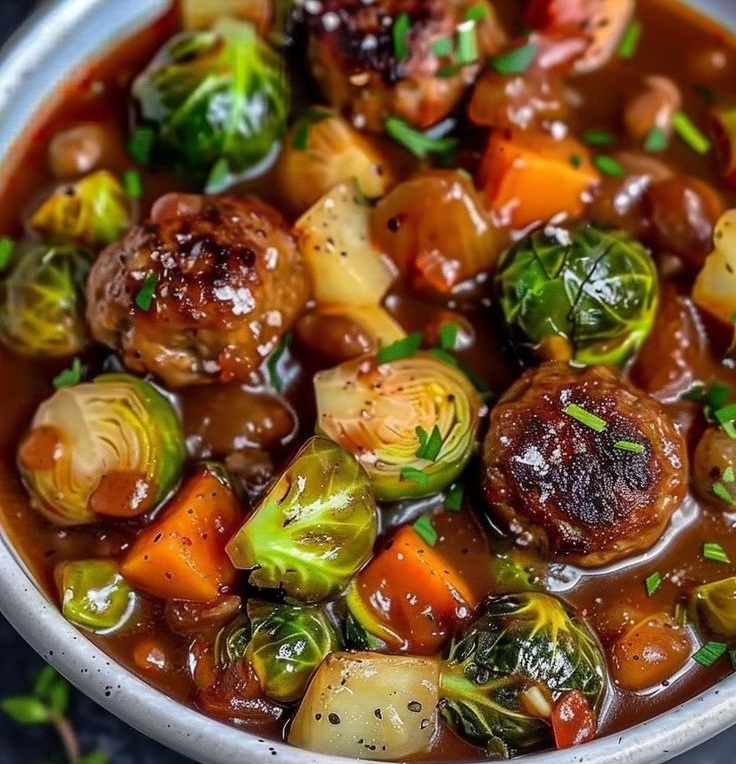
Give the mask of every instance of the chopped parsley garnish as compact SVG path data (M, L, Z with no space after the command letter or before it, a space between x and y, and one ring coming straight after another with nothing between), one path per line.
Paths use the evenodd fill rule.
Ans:
M416 452L417 458L425 459L434 462L438 457L443 444L442 434L436 424L429 435L420 425L415 429L420 445Z
M622 165L612 157L608 155L597 155L593 161L595 166L603 173L610 176L621 176L625 174L625 171Z
M420 332L414 332L399 340L379 349L376 355L377 364L384 364L410 357L418 350L422 343L424 335Z
M688 618L687 609L680 601L675 604L673 618L676 625L680 627L684 627L687 623Z
M146 312L151 308L155 294L158 278L157 274L153 272L149 272L146 276L140 288L135 297L135 303L137 307Z
M465 14L465 20L470 21L470 20L478 22L487 17L487 7L482 4L478 4L468 9Z
M732 483L736 481L736 474L732 465L729 465L724 471L722 475L722 480L726 483Z
M475 21L471 20L458 25L457 58L459 64L467 65L478 60L478 47L476 26Z
M126 170L122 176L122 183L126 196L131 199L140 199L143 193L143 183L142 178L139 172L135 170Z
M306 150L309 144L309 139L312 126L317 123L332 116L332 112L324 109L312 109L305 115L304 115L298 125L291 142L292 148L299 150Z
M608 424L604 420L575 403L568 405L563 409L564 413L571 417L582 424L597 432L603 432L606 428Z
M623 35L617 50L617 55L621 58L627 60L633 57L637 51L643 28L642 23L637 19L633 19L630 23Z
M285 353L290 348L293 341L293 334L289 332L282 337L272 354L269 357L266 364L269 377L270 384L276 391L281 391L283 385L281 377L279 373L279 364Z
M512 49L488 59L488 66L500 74L507 75L521 74L527 70L536 56L538 51L538 45L533 43L529 43L524 46Z
M438 539L438 534L432 523L431 518L427 515L420 515L412 526L415 531L427 545L434 547Z
M453 37L445 36L434 41L431 46L433 53L440 58L452 55L454 48L454 42L452 38Z
M457 139L449 136L441 137L433 137L415 129L401 118L391 116L385 121L385 129L388 135L404 147L415 156L423 159L433 154L449 157L458 145Z
M672 116L672 126L677 135L695 152L701 154L707 153L711 147L711 142L693 122L687 114L679 110Z
M446 495L443 504L443 506L446 510L456 512L461 510L464 496L464 487L460 483L452 485Z
M642 444L626 440L619 440L614 443L614 447L617 449L630 452L632 453L641 454L645 452L645 446Z
M647 596L652 597L661 586L662 582L662 578L660 573L655 571L645 579L645 587Z
M655 125L648 133L645 138L643 146L646 151L653 152L658 152L666 150L668 146L668 137L666 132L660 127Z
M725 503L732 506L735 502L733 497L729 491L722 483L718 482L714 482L711 487L711 489L714 495Z
M8 266L14 250L15 248L15 244L14 240L6 236L2 236L0 239L0 271L5 270Z
M698 649L691 658L704 667L709 668L728 651L728 646L726 643L713 641L709 641Z
M438 334L440 348L447 351L451 351L455 349L457 339L459 330L459 326L455 323L451 322L446 322L441 325Z
M400 469L400 478L403 480L407 480L415 483L422 488L427 488L429 483L428 475L421 470L410 466L407 466Z
M614 145L616 141L615 136L609 131L597 129L592 129L584 132L582 138L587 145L595 147L609 147Z
M148 165L150 160L155 138L155 132L152 127L144 126L139 126L134 129L130 135L127 144L127 153L134 161L141 165Z
M728 404L730 405L723 406L713 411L713 415L720 426L729 437L736 440L736 426L734 423L736 420L736 404Z
M730 559L727 553L719 543L715 542L704 542L702 552L704 559L722 563L730 563Z
M397 62L402 62L409 58L410 52L407 38L411 27L411 21L408 13L404 12L399 15L394 23L392 31L393 45L394 56Z
M57 376L53 378L53 385L56 389L77 384L81 381L82 375L82 366L79 358L75 357L72 362L71 366L60 372Z
M730 386L721 382L716 382L706 388L704 385L697 385L686 392L681 396L683 399L702 404L704 417L712 422L713 419L713 412L724 407L730 398L732 390Z

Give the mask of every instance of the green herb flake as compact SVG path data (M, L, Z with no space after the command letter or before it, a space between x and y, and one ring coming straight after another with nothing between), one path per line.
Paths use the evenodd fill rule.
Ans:
M597 129L592 129L584 132L582 136L583 142L592 147L609 147L614 145L616 141L615 136L609 131Z
M389 117L385 123L385 129L388 135L404 147L415 156L422 159L426 158L430 155L438 155L449 158L458 145L457 139L450 137L432 137L415 129L405 121L397 117Z
M703 645L693 654L692 658L703 667L709 668L728 651L728 644L720 642L710 641Z
M622 37L617 50L617 55L621 58L625 60L631 59L636 53L643 30L643 24L637 19L633 19L627 28Z
M607 424L604 420L575 403L566 406L563 410L563 412L585 426L599 433L606 429Z
M676 625L681 628L686 626L688 620L687 609L680 601L675 604L673 618Z
M451 351L455 349L459 330L458 324L451 322L446 322L441 325L438 334L440 348L447 351Z
M722 483L718 482L714 482L711 487L713 494L724 502L729 505L734 505L734 499L729 491Z
M715 542L704 542L702 550L703 559L721 563L730 563L730 559L727 553L719 543Z
M400 479L414 482L422 488L427 488L429 484L429 480L428 475L421 470L410 466L406 466L400 469Z
M135 162L141 165L148 165L150 160L155 138L155 132L152 127L140 126L134 129L130 135L127 144L127 153Z
M230 169L228 161L225 157L222 157L215 162L210 171L205 183L205 189L206 193L215 193L223 189L228 183L230 176Z
M669 142L667 134L661 127L654 125L645 138L643 146L646 151L653 152L660 152L666 150Z
M135 303L137 307L144 311L150 310L155 296L156 288L158 281L158 275L153 272L149 272L146 276L140 288L135 297Z
M122 183L126 196L131 199L140 199L143 194L143 183L142 178L139 172L135 170L126 170L122 176Z
M2 236L0 239L0 271L4 271L9 265L15 246L14 240L6 236Z
M538 45L533 43L529 43L523 46L511 49L488 59L488 66L498 73L505 75L512 75L524 73L529 67L534 60L538 52Z
M451 56L454 50L454 43L452 37L446 36L437 39L432 43L431 48L435 55L440 58Z
M679 110L672 116L672 125L675 132L683 141L687 145L694 151L699 154L704 154L709 152L711 147L711 142L693 122L687 114Z
M728 483L732 483L736 481L736 474L732 465L730 465L723 471L722 478L723 482Z
M424 459L434 462L438 457L443 445L443 438L439 428L436 424L429 435L420 425L415 429L420 445L416 452L417 458Z
M614 443L614 447L617 449L637 454L643 454L645 451L645 446L642 444L626 440L619 440Z
M433 547L437 543L438 535L436 530L433 525L430 517L426 514L420 516L412 525L413 528L426 544Z
M478 42L475 22L471 20L458 25L457 52L458 63L465 65L475 62L478 58Z
M392 30L393 48L394 56L397 62L403 62L409 58L410 52L408 41L408 35L411 28L411 20L408 13L404 12L397 17Z
M486 6L482 4L478 4L473 6L467 10L464 17L466 21L473 21L478 22L486 18L488 12Z
M619 162L609 155L599 155L593 158L594 164L603 174L611 176L622 176L625 174L625 170Z
M460 511L462 507L464 496L464 487L459 483L451 486L451 487L445 496L443 504L444 509L454 512Z
M662 582L662 578L660 573L655 571L645 579L645 586L646 592L648 597L652 597L657 591L661 586Z
M379 365L389 363L406 358L411 357L421 346L423 339L423 334L420 332L414 332L399 340L379 349L376 355L376 360Z
M53 385L55 389L78 384L81 380L82 376L82 366L79 358L75 357L72 362L71 366L61 372L53 378Z
M293 334L290 332L282 336L278 344L267 360L266 364L271 387L277 391L281 391L283 384L281 376L279 372L279 365L287 350L291 347L293 340Z

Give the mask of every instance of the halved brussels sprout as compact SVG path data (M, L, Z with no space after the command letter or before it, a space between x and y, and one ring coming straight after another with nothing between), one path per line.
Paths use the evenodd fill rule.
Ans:
M151 509L163 500L179 479L184 457L184 440L176 413L169 401L150 384L131 375L114 373L102 375L91 382L61 388L38 407L29 431L19 446L18 463L21 474L31 494L31 505L55 524L70 525L94 522L98 515L132 516Z
M444 715L461 736L483 747L497 757L505 758L552 743L549 724L527 709L523 695L529 688L538 687L555 701L566 691L579 690L585 695L594 713L600 708L605 687L605 659L597 639L586 623L567 609L557 598L538 591L487 599L477 620L454 640L448 651L447 662L441 669L440 686Z
M33 244L19 249L9 270L0 281L0 340L12 351L26 356L47 357L61 357L73 355L85 347L89 340L84 319L84 286L91 262L91 254L74 245Z
M78 181L57 187L33 214L31 224L34 229L54 238L73 241L92 247L104 246L120 238L132 225L130 209L121 183L109 172L100 170L86 176Z
M692 619L705 631L716 636L727 639L736 637L736 577L729 577L724 579L698 586L690 594L688 605L688 611Z
M381 500L395 500L433 495L447 487L460 473L468 462L474 446L482 405L478 393L462 371L429 352L417 352L410 356L384 363L380 354L360 357L315 375L314 381L317 404L317 429L351 452L365 468L371 480L375 496Z
M312 680L290 728L288 738L291 744L321 753L353 757L395 761L427 752L438 725L438 691L439 663L436 658L409 656L393 656L367 652L349 653L339 652L326 657Z
M248 604L248 612L252 625L252 634L248 655L265 694L274 701L285 703L293 702L301 698L313 673L328 654L341 648L338 634L323 610L318 607L298 607L251 600Z
M205 178L219 161L225 161L230 173L240 173L254 166L272 152L285 131L290 105L290 90L282 57L260 38L252 25L229 18L221 18L207 31L184 32L169 40L133 84L132 92L140 107L142 118L157 127L157 155L163 163L201 179Z
M509 334L520 351L546 359L573 360L585 364L599 363L621 365L638 349L652 328L658 302L658 278L654 262L645 248L622 231L605 230L586 223L568 229L550 227L530 233L508 250L501 258L495 277L495 290Z
M66 619L78 626L86 628L98 633L107 633L117 630L124 625L134 611L137 601L137 596L121 575L117 564L111 560L89 559L84 560L64 562L57 568L56 577L62 603L62 612Z
M262 588L281 588L288 598L295 601L312 602L328 598L341 591L370 556L377 533L377 511L366 472L350 454L328 439L314 437L305 444L227 546L228 555L235 567L251 570L249 582Z

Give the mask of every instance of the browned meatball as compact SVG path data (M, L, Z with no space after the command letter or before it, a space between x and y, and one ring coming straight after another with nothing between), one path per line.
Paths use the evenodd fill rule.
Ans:
M155 374L171 387L246 379L275 347L297 318L308 296L308 281L294 241L279 213L255 198L213 197L171 194L157 200L150 220L132 229L124 239L103 251L93 266L87 283L88 317L94 337L119 352L126 367L134 372Z
M426 128L440 121L454 109L481 68L475 63L454 67L449 58L438 58L431 46L438 40L453 39L468 10L477 4L477 0L378 0L368 3L363 0L323 0L318 3L305 3L306 22L310 33L310 57L313 73L330 104L345 112L358 128L381 131L388 116L397 115L418 128ZM486 15L477 22L478 56L480 62L499 50L505 41L505 34L488 6ZM408 20L407 34L393 31L398 19Z
M521 543L532 543L560 560L591 568L644 551L658 539L672 514L685 496L687 478L685 441L659 403L620 378L614 371L605 367L574 368L565 364L551 363L525 372L494 408L484 448L483 490L493 515L501 520Z

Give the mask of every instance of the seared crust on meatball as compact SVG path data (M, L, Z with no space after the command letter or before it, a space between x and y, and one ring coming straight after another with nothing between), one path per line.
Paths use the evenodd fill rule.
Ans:
M429 127L447 116L459 102L467 87L474 81L479 69L478 64L466 62L455 71L437 72L443 68L448 69L447 61L436 56L431 46L436 40L454 38L468 11L478 0L378 0L368 3L363 0L323 0L317 3L305 5L306 22L310 35L310 59L313 73L330 105L347 113L357 128L382 131L386 118L393 114L420 128ZM486 16L478 21L479 61L498 51L505 42L505 35L489 7ZM408 29L404 37L406 56L398 59L393 26L403 14L409 19Z
M687 485L686 447L684 439L659 403L631 385L606 366L576 368L560 363L549 363L525 372L493 409L483 452L483 491L492 514L522 543L532 543L560 560L587 567L598 566L644 551L657 541L685 494Z
M295 242L278 211L254 198L215 197L169 194L155 203L151 219L133 228L123 240L106 248L93 266L87 282L87 315L94 337L120 353L126 368L138 373L153 373L169 387L247 379L293 324L308 298L308 281Z

